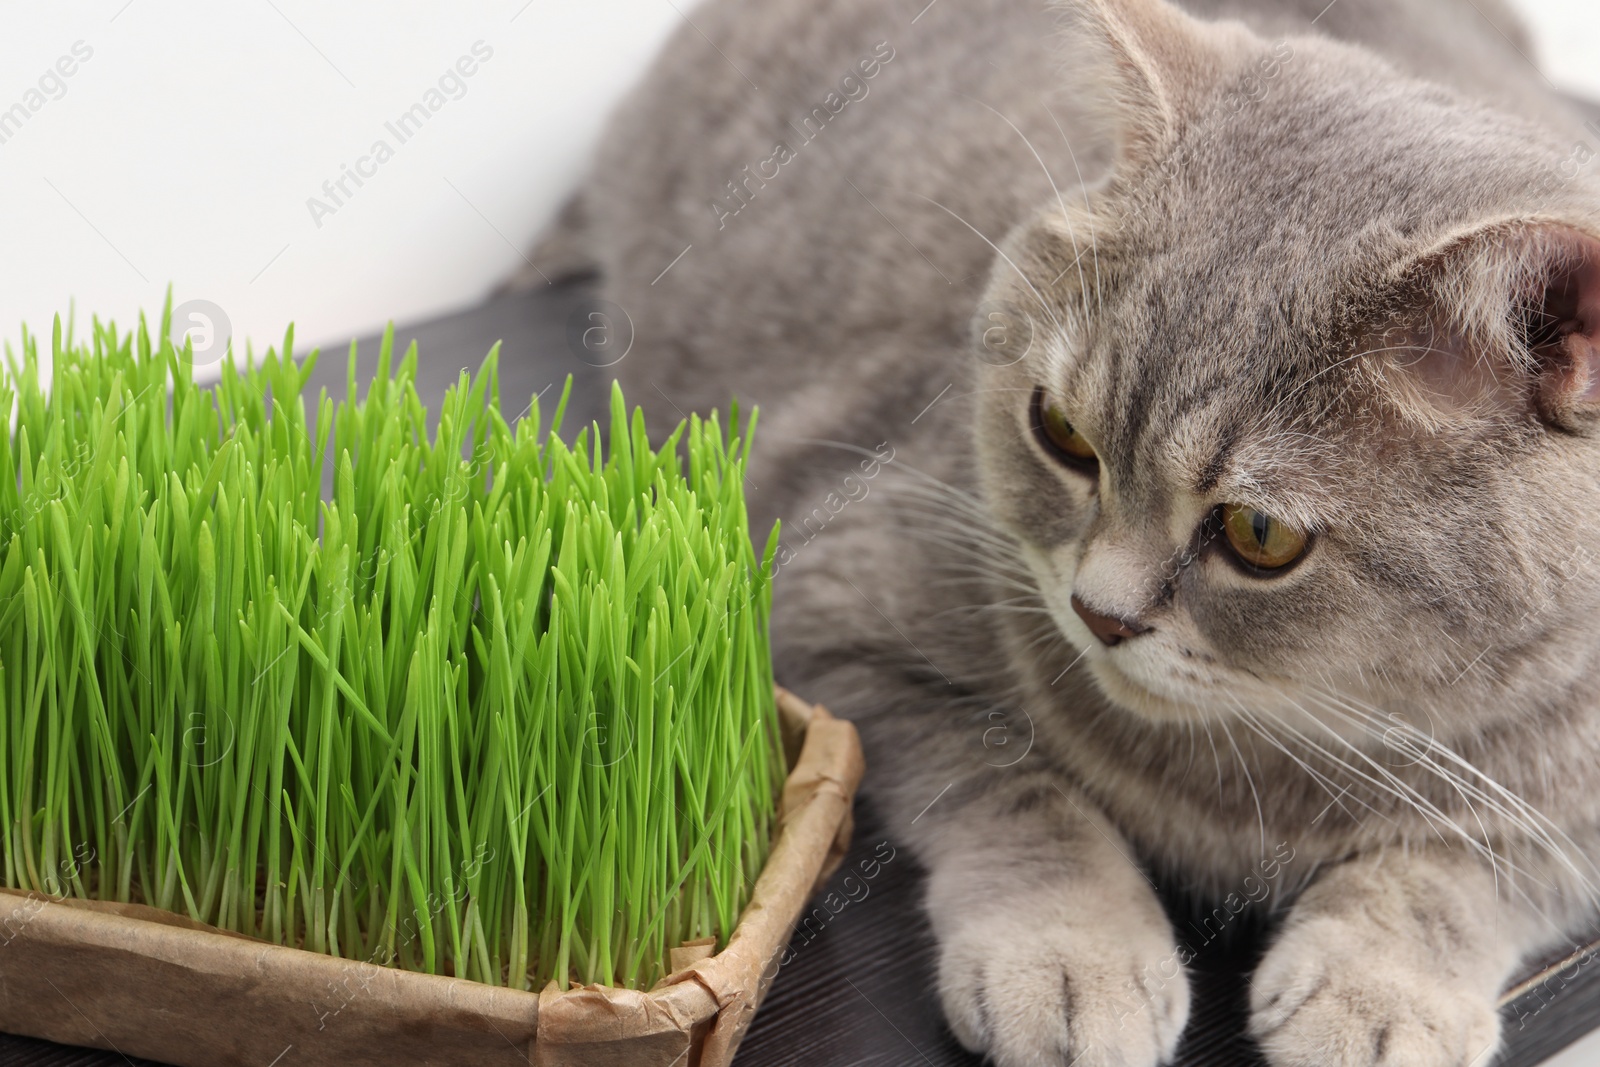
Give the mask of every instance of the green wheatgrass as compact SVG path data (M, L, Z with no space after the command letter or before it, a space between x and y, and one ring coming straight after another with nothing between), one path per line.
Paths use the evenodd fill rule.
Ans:
M300 395L317 357L294 364L292 327L280 350L239 368L230 356L215 387L197 387L165 313L156 337L95 322L87 345L55 321L52 386L42 385L36 338L25 335L0 391L15 428L1 437L0 562L0 847L5 885L57 895L148 904L282 945L524 989L582 981L645 988L662 977L673 945L731 933L767 855L785 765L776 723L767 628L774 533L758 560L748 530L742 478L754 421L690 418L655 450L614 387L605 449L598 424L567 444L557 435L571 380L545 432L537 403L514 427L501 416L496 351L446 393L434 435L415 388L416 346L392 369L392 332L384 338L377 376L358 403L353 344L345 400Z

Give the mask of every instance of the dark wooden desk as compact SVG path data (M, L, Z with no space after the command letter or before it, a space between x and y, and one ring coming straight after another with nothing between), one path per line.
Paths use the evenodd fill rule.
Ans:
M794 958L780 973L736 1060L736 1067L953 1067L982 1062L960 1048L943 1026L933 988L933 944L920 908L923 873L898 840L896 828L882 824L868 800L857 807L857 827L852 850L832 886L844 897L844 875L876 869L863 898L857 881L849 894L859 899L794 938ZM398 331L397 342L419 341L419 390L433 406L463 366L474 370L494 341L502 339L501 396L507 406L551 386L550 401L569 372L575 377L569 427L601 415L605 372L578 361L567 348L567 320L587 305L583 289L560 286L531 294L498 297L472 310ZM1207 949L1195 966L1195 1008L1180 1058L1180 1067L1253 1067L1261 1062L1243 1034L1243 981L1259 949L1259 932ZM1531 1067L1600 1025L1600 967L1585 967L1551 994L1530 994L1507 1011L1508 1048L1498 1067ZM135 1062L113 1052L69 1047L0 1034L0 1067L111 1067ZM325 384L333 396L343 396L346 363L343 347L327 350L311 382L311 392ZM361 342L360 374L369 377L376 363L377 343L370 338ZM876 868L861 865L891 854L894 858ZM295 1067L293 1050L276 1067Z

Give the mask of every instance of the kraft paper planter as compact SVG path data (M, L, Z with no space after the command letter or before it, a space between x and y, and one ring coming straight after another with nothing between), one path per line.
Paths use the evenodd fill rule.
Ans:
M672 974L648 992L594 986L534 993L340 959L226 932L145 906L57 899L0 888L0 1030L141 1056L187 1067L425 1064L429 1065L579 1067L727 1067L778 967L774 966L807 899L841 861L852 829L851 804L864 767L854 726L779 689L778 701L790 771L781 800L779 828L765 868L726 948L713 956L710 944L674 949Z

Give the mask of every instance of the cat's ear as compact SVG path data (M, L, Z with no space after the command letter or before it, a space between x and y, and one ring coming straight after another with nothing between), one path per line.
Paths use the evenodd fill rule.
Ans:
M1569 429L1590 429L1600 426L1600 240L1573 233L1562 258L1555 262L1543 290L1530 305L1530 347L1540 370L1539 410L1545 420Z
M1182 129L1197 118L1225 78L1225 58L1251 36L1237 23L1212 23L1197 21L1166 0L1058 0L1056 7L1071 45L1067 74L1080 101L1100 101L1100 107L1090 109L1118 143L1118 171L1124 174L1160 162L1170 151Z
M1600 236L1569 225L1538 221L1502 222L1453 239L1415 261L1408 272L1413 281L1421 280L1433 306L1423 327L1408 326L1389 331L1381 344L1389 365L1439 415L1533 413L1550 426L1573 432L1600 432Z

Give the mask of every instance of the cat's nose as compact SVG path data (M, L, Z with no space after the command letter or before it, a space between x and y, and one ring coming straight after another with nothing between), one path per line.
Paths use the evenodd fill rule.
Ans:
M1149 631L1150 627L1140 624L1136 620L1124 619L1099 612L1088 606L1074 593L1069 601L1075 611L1099 640L1108 647L1117 645L1126 638L1134 637Z

